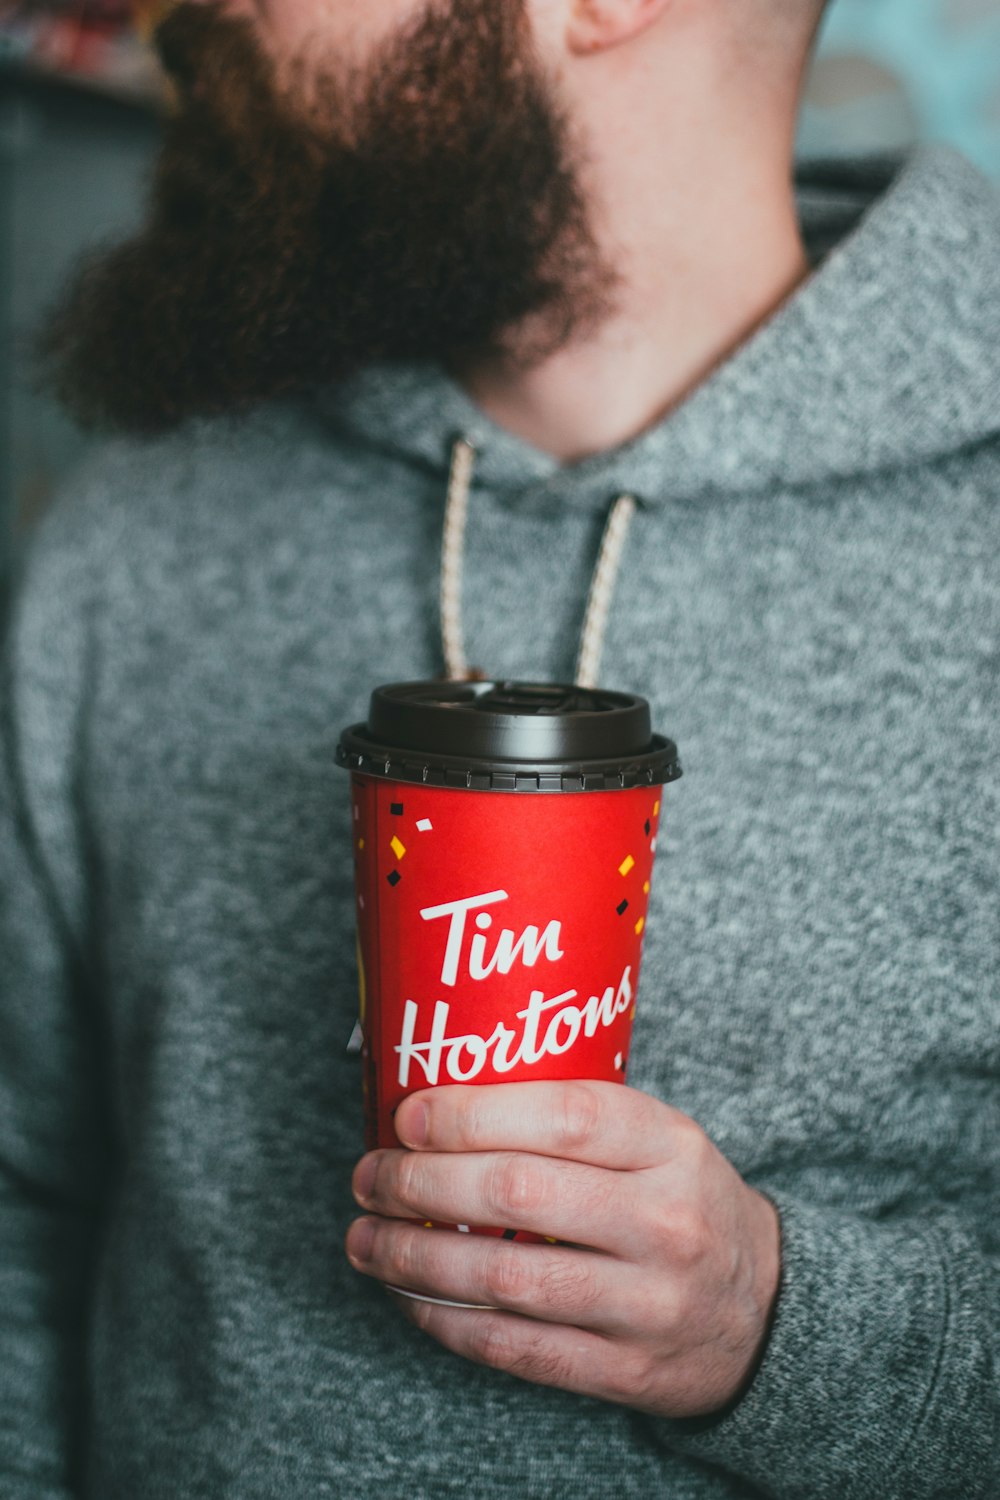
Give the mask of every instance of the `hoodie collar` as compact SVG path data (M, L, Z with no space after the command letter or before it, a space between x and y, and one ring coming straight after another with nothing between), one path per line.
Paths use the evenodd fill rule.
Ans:
M736 492L751 493L912 465L992 436L1000 430L1000 201L988 179L950 147L923 146L906 155L804 165L795 178L800 218L813 274L669 414L629 443L570 465L540 451L493 423L438 366L430 365L377 366L341 387L318 394L324 415L340 435L444 474L455 437L465 435L477 448L476 480L512 504L560 503L595 508L626 490L648 505Z

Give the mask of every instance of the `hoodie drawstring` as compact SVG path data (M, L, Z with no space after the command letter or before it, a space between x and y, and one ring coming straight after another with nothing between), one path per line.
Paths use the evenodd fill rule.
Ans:
M634 497L624 494L617 498L610 509L592 579L581 637L575 682L580 687L593 688L597 686L607 624L623 550L629 528L637 507Z
M462 568L467 512L476 452L472 444L462 437L453 444L443 532L440 599L441 631L447 677L451 680L466 680L470 675L464 651L461 600Z
M453 443L443 533L440 600L441 631L446 673L449 680L468 680L471 675L466 660L463 641L461 595L465 532L476 453L474 446L462 436ZM580 642L575 685L586 688L596 688L610 608L628 530L637 507L635 498L625 493L616 499L610 510L592 577Z

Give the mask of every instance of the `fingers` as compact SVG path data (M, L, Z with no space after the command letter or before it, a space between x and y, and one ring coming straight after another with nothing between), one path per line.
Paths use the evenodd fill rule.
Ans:
M513 1312L543 1320L625 1337L642 1314L642 1295L637 1272L609 1257L586 1251L546 1245L527 1245L385 1220L356 1220L347 1237L347 1252L356 1269L389 1285L448 1301Z
M394 1298L407 1317L439 1342L461 1356L525 1380L613 1402L642 1406L645 1392L652 1384L650 1362L645 1353L583 1328L541 1322L502 1311L469 1310Z
M362 1158L354 1172L353 1193L362 1207L389 1218L421 1218L443 1222L520 1229L627 1257L631 1244L629 1225L638 1218L637 1187L632 1175L521 1152L491 1152L444 1154L383 1149Z
M617 1083L566 1080L479 1086L444 1086L409 1096L398 1108L394 1124L400 1140L407 1146L430 1151L467 1152L498 1150L529 1152L622 1170L636 1170L661 1163L681 1148L689 1133L697 1129L687 1116L645 1093Z

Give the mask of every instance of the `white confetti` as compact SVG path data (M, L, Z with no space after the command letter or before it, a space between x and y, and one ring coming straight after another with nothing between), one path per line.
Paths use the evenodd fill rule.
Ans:
M417 829L422 832L432 830L432 823L430 819L425 818L418 821L416 825Z
M617 1070L621 1070L623 1062L623 1057L620 1051L615 1055L614 1065Z
M346 1048L346 1052L350 1054L358 1053L362 1051L364 1040L360 1019L357 1019Z

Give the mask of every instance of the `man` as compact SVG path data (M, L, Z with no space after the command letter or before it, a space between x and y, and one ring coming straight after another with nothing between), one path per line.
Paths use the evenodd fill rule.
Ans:
M1000 482L1000 210L985 180L943 148L791 180L794 114L821 7L806 0L297 0L293 6L178 6L158 35L178 90L144 232L83 270L44 335L51 378L82 418L116 429L41 525L23 569L7 643L3 709L1 1105L3 1492L12 1499L359 1495L984 1498L998 1493L998 1100L996 496ZM359 1157L350 846L334 743L378 683L442 671L435 600L444 495L470 483L460 646L491 676L571 679L579 627L607 507L634 498L599 681L643 693L681 749L687 775L668 799L627 1087L530 1084L423 1091L397 1113L406 1149ZM511 1243L424 1229L410 1218L520 1225L569 1243Z

